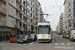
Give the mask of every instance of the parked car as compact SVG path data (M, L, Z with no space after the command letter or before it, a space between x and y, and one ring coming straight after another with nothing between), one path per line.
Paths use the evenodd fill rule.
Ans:
M66 33L66 38L69 38L69 33Z
M32 40L35 41L37 40L37 38L36 34L31 34Z
M63 33L63 38L69 38L69 33L65 33L64 35Z
M75 30L71 30L70 35L70 41L74 41L75 39Z
M63 34L63 38L66 38L66 34Z
M58 35L61 35L61 33L58 33Z
M28 43L32 41L32 38L28 35L23 35L25 36L21 36L18 40L17 43L20 44L18 43L23 43L27 42Z

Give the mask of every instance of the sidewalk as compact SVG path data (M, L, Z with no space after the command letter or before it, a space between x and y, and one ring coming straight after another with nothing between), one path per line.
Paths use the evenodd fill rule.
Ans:
M9 40L5 41L0 41L0 43L9 43Z
M0 46L5 46L10 44L10 42L8 41L0 41Z

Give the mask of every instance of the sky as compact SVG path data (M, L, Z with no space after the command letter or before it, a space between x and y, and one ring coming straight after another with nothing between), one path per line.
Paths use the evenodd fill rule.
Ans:
M42 9L44 13L45 14L49 14L49 16L44 15L44 17L46 21L50 21L51 26L52 30L54 30L55 31L59 21L60 14L64 12L64 7L63 3L64 5L64 0L37 0L40 2ZM46 19L46 17L47 17L47 18Z

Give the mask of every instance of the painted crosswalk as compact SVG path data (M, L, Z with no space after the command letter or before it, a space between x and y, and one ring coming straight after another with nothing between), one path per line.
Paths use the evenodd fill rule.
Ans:
M16 44L19 45L23 45L34 44L32 43L29 43L25 44Z
M70 43L55 43L55 45L73 45Z

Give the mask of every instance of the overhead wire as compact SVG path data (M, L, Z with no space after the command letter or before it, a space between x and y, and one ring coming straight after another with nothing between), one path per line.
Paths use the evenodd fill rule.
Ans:
M56 0L55 1L55 2L61 14L61 10Z

